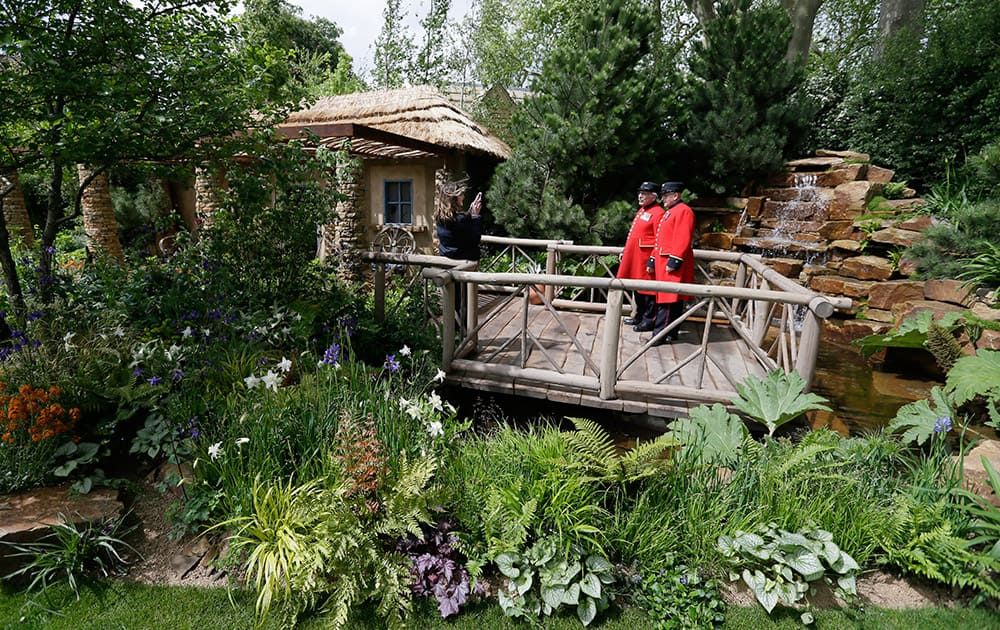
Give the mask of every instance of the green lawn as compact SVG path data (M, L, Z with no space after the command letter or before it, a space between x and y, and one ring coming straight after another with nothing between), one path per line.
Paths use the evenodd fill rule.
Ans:
M133 630L214 630L251 628L253 624L253 596L248 592L217 589L142 586L127 582L111 582L94 590L85 590L77 603L67 588L54 587L48 605L59 610L57 614L37 608L24 610L25 596L6 587L0 595L0 624L3 629L102 630L122 629ZM934 608L903 611L870 609L863 613L830 610L817 613L816 629L865 628L912 630L952 630L1000 628L1000 614L984 609L955 609ZM408 627L425 629L446 628L453 630L488 630L510 628L529 628L528 624L508 619L495 604L470 607L453 620L441 620L432 606L426 604L411 619ZM760 608L729 608L724 628L755 630L766 628L802 628L797 614L776 614L772 620ZM639 609L626 609L603 617L594 627L604 630L633 630L652 627L649 618ZM543 628L580 630L582 626L572 615L546 620ZM384 624L359 618L349 625L360 630L383 628ZM320 617L298 624L302 630L317 630L327 626ZM261 627L269 629L282 627L276 618Z

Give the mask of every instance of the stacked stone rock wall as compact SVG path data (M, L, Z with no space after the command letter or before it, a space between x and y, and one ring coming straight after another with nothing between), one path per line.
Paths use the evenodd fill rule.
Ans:
M827 323L826 336L846 342L870 334L883 332L923 310L939 316L947 312L968 310L985 319L1000 320L1000 311L991 307L983 296L971 295L958 280L917 281L910 277L914 267L902 257L903 250L923 238L923 232L937 221L931 216L919 213L924 203L914 190L897 185L892 187L893 171L871 164L868 155L851 152L818 151L816 156L786 163L787 171L769 179L756 195L745 198L697 200L692 204L698 218L698 248L742 251L762 254L774 269L819 293L850 298L855 303L850 314L839 313ZM985 330L978 347L1000 349L1000 334ZM715 264L712 272L723 277L733 272L729 265ZM898 189L898 199L885 199L886 188Z
M23 192L20 186L19 176L15 170L3 175L14 187L3 199L3 213L8 230L12 238L20 238L25 245L30 248L34 246L34 234ZM2 188L2 181L0 181L0 188Z
M118 226L111 199L109 181L106 173L102 172L94 176L91 168L82 164L77 166L80 185L86 184L81 200L84 227L89 248L96 254L110 257L119 261L123 259L123 253L118 236Z

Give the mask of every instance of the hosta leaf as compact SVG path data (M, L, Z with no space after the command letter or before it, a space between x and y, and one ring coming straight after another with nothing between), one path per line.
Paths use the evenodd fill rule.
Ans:
M857 595L856 586L856 578L854 574L839 576L837 579L838 586L846 593L853 595Z
M580 600L581 587L579 583L573 583L566 590L562 601L570 605L576 605Z
M584 626L588 626L596 618L597 608L594 599L586 598L577 605L577 615L579 619Z
M759 570L752 573L745 569L742 574L742 578L758 600L768 613L772 611L779 599L778 594L773 588L768 588L768 580Z
M580 583L580 590L587 595L594 598L600 598L601 594L601 583L597 576L592 573L588 573Z
M945 391L952 395L955 404L960 405L981 394L994 399L1000 399L1000 351L987 350L983 349L972 355L959 358L948 373L945 387Z
M787 554L785 560L789 566L803 576L806 581L812 581L821 577L824 573L824 568L818 557L814 554L803 549L798 549Z
M586 557L585 564L588 571L602 573L607 572L611 572L614 568L611 562L602 556L595 554L593 554Z
M502 553L494 560L498 568L503 575L509 578L516 578L520 575L520 571L514 564L519 560L514 554L508 553Z
M541 593L543 600L550 608L554 609L558 608L563 601L566 594L566 588L560 585L561 586L542 586Z
M841 554L837 561L831 565L831 568L838 573L843 574L847 574L856 572L860 570L860 568L856 561L848 553L841 551Z
M693 454L700 463L725 465L736 461L739 455L739 451L748 432L742 420L737 416L729 412L723 405L716 403L710 408L704 405L693 408L689 418L681 418L671 422L669 434L678 440L682 445L686 454Z

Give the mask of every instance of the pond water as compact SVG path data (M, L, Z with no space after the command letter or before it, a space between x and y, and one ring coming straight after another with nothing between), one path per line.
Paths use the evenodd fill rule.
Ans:
M936 380L871 367L856 349L823 341L820 346L812 391L830 401L833 414L818 414L814 427L825 423L842 433L859 434L887 426L902 405L930 396L931 387L943 384Z

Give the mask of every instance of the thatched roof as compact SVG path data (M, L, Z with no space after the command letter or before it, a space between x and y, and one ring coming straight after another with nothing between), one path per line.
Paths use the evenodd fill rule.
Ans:
M504 142L492 135L434 89L425 85L411 88L360 93L320 98L312 107L292 113L280 127L299 128L310 125L329 125L333 123L349 123L375 129L449 149L488 155L503 159L510 157L511 150Z

